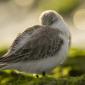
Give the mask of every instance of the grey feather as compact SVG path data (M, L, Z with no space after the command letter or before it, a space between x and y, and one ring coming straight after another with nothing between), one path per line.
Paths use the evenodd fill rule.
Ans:
M29 38L34 31L36 31L36 29L39 29L39 25L35 25L37 26L30 27L28 28L16 38L11 46L10 51L11 52L13 52L17 50L17 48L21 43L21 41L25 40L23 39L27 37L29 40Z
M57 29L52 28L47 26L38 26L40 25L32 27L31 28L30 30L28 29L22 33L22 34L17 37L12 45L9 53L5 56L0 58L0 62L8 63L19 62L26 62L35 60L39 60L45 58L54 56L61 48L64 42L63 39L58 35L62 32ZM17 51L17 47L23 39L24 38L25 38L24 36L28 37L26 42L24 45L22 45ZM29 39L28 35L29 36L31 37Z

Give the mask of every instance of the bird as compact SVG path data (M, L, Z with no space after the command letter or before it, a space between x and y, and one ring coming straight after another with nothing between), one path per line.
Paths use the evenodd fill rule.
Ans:
M47 73L51 72L54 68L64 63L64 62L67 58L68 52L70 48L71 40L71 36L68 25L66 23L61 15L54 10L47 10L43 12L40 15L39 19L40 23L39 25L35 25L28 28L23 32L19 35L18 35L10 47L7 53L1 57L0 58L0 70L13 69L14 69L25 72L30 73L34 73L38 74Z

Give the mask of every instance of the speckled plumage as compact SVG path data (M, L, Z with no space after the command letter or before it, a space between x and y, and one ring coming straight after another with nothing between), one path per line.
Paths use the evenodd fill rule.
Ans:
M60 23L62 23L58 21L62 21L63 24L63 21L61 17L54 12L52 11L49 12L47 12L43 14L41 18L42 22L41 21L42 25L36 25L31 27L27 29L16 38L11 46L11 47L8 52L4 56L0 58L0 62L1 66L0 64L1 69L15 69L28 72L35 73L39 73L46 72L57 66L62 63L63 63L63 62L66 58L67 53L69 48L69 44L70 40L69 41L70 34L68 33L64 30L61 29L64 29L62 28L68 29L64 27L64 23L63 26L63 28L58 26L57 27L58 22Z
M61 48L63 44L64 41L63 40L59 35L61 33L58 29L54 29L47 26L40 26L39 25L29 28L31 29L35 28L37 30L33 31L35 30L30 31L29 29L27 30L17 37L12 45L8 55L5 56L7 57L2 57L2 59L0 59L0 62L25 62L23 61L27 62L35 60L39 60L45 58L54 56ZM17 50L17 45L18 47L20 43L19 42L25 38L25 34L26 36L27 38L27 35L26 34L30 34L28 35L28 39L27 42L18 49Z

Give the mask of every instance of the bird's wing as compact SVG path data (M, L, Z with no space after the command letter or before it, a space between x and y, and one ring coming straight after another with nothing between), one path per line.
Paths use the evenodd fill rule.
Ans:
M10 48L8 52L12 53L13 52L17 51L18 49L22 48L22 46L26 43L24 41L28 40L26 41L28 41L31 35L35 30L39 29L40 26L38 25L34 25L36 26L30 27L24 31L24 32L19 34L17 38L15 39Z
M31 39L26 42L21 49L19 49L13 54L9 56L9 55L6 57L2 57L0 60L0 62L6 62L10 63L15 62L24 62L28 61L37 60L45 58L54 56L61 48L63 44L63 39L59 36L60 32L59 30L51 28L47 26L41 26L40 29L35 32L31 35Z

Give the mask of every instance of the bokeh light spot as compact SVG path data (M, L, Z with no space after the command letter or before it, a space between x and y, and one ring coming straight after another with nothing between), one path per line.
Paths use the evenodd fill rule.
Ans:
M29 6L27 7L31 6L34 1L35 0L14 0L17 5L22 7L26 7Z
M81 9L75 12L73 20L74 20L74 24L76 27L77 28L82 30L83 28L85 31L85 9Z

